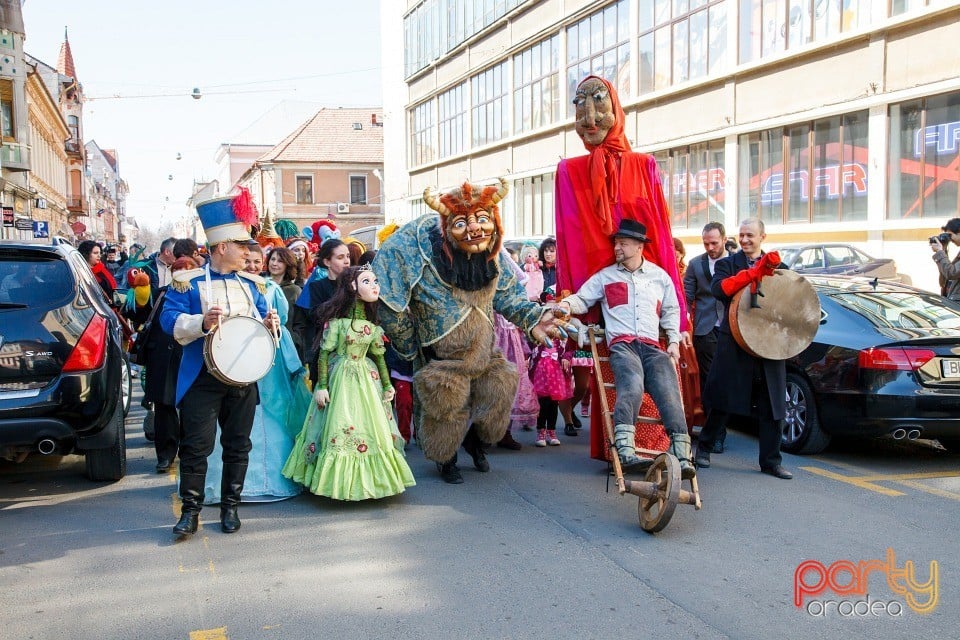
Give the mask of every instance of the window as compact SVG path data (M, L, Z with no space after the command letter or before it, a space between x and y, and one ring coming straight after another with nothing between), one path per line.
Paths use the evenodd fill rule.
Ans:
M622 100L630 94L629 61L629 37L628 2L621 0L568 27L566 31L567 43L567 68L568 96L572 97L578 84L588 75L596 75L609 81L617 88ZM568 107L568 115L572 116L575 111L571 98Z
M0 80L0 135L5 142L15 142L14 103L13 85L11 80Z
M429 65L443 54L455 48L496 21L521 4L525 0L425 0L404 18L405 66L405 77L410 76Z
M350 176L350 204L363 205L367 204L367 180L366 176Z
M740 63L750 62L790 49L795 48L816 40L821 40L868 25L872 20L871 0L787 0L740 0Z
M506 70L506 63L501 63L471 78L472 102L472 145L476 147L505 138L509 131L509 105L507 97L508 80Z
M891 0L890 9L890 15L894 16L927 6L929 0Z
M960 92L954 92L890 106L890 149L887 217L893 219L928 217L956 217L960 204Z
M434 106L432 101L427 101L410 110L410 129L411 133L410 156L410 165L414 166L433 161L436 156Z
M466 138L467 132L465 95L467 90L466 82L438 96L439 114L439 134L440 138L439 153L440 158L448 157L462 153L466 150Z
M551 235L555 233L554 187L554 173L539 175L515 180L513 193L514 211L508 215L504 215L504 226L506 235L510 237L519 237L543 235Z
M639 0L639 15L640 94L665 88L673 84L702 77L723 71L726 58L727 18L727 0Z
M313 204L313 176L296 176L296 190L297 204Z
M514 133L530 131L557 121L560 116L559 97L559 45L560 39L558 34L533 46L514 56L513 60L514 74Z
M795 264L794 269L798 264L802 264L805 269L820 269L824 267L823 258L823 250L819 247L813 247L804 250Z
M79 120L78 116L72 115L67 117L68 127L70 134L71 140L78 141L80 140L79 127Z
M840 222L866 219L868 166L867 157L867 111L863 111L740 136L739 216L741 220L750 217L758 217L771 224L794 222Z
M671 211L671 225L676 228L701 229L708 221L722 221L724 217L724 201L725 181L723 140L717 140L654 153L660 169L663 190Z

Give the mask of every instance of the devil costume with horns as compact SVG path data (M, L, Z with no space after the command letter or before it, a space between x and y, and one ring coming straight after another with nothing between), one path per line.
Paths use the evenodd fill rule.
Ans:
M480 472L489 470L482 446L501 440L508 426L517 384L516 369L495 346L493 316L494 309L537 340L553 327L553 317L547 309L527 300L526 292L504 260L510 259L501 252L503 231L497 206L509 189L503 178L500 186L477 188L468 183L437 198L426 188L423 201L440 215L427 214L406 224L384 241L372 265L381 285L379 319L399 356L415 362L414 383L418 440L427 458L436 461L444 480L453 483L463 482L455 460L461 441Z

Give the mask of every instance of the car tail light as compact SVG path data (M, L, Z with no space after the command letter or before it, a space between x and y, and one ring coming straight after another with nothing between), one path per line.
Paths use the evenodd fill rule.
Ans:
M935 352L928 349L891 347L885 348L871 348L860 351L858 362L860 368L878 370L897 370L916 371L936 356Z
M108 324L106 318L95 313L64 365L62 372L67 373L73 373L94 370L100 368L103 364L105 357L107 345L107 332Z

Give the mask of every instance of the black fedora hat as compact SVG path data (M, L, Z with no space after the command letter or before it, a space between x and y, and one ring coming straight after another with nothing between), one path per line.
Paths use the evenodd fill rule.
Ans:
M620 223L618 230L611 236L612 238L621 237L626 237L635 239L643 243L651 242L646 235L646 226L639 222L631 219L624 218Z

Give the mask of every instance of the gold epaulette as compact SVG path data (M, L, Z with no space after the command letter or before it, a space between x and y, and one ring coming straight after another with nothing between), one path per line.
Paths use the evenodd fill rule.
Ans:
M258 275L249 273L244 271L238 271L237 275L249 280L255 284L258 290L262 295L266 295L266 282L264 278Z
M195 269L177 271L172 277L171 288L181 293L185 293L193 288L192 284L192 280L196 278L204 275L204 270L199 268Z

